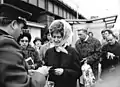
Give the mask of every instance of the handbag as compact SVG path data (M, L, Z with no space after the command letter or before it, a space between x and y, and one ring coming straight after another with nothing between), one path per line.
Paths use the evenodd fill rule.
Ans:
M54 82L52 81L48 81L49 77L49 75L47 75L46 82L44 87L54 87Z

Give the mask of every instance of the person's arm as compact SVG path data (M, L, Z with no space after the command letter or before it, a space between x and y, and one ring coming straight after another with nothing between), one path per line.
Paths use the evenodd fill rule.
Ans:
M94 44L94 50L93 54L92 52L90 56L86 57L88 63L92 64L94 61L99 61L100 59L101 52L100 54L101 50L101 45L99 41L96 41Z
M4 52L0 52L1 56L0 54L0 68L1 66L0 71L0 84L4 85L0 87L45 87L43 86L45 83L45 77L39 73L35 73L30 77L28 74L27 70L25 68L25 62L22 56L18 51L18 54L16 50L15 52L13 51L2 51Z
M72 62L74 63L71 65L73 67L66 69L68 68L64 69L63 76L63 77L67 78L66 77L79 78L82 74L81 67L80 58L79 60L80 55L79 57L77 53L73 48L72 57L73 58L74 58Z
M43 64L42 65L42 60L40 58L39 54L35 49L34 54L34 62L35 64L34 65L36 70L39 66L40 68Z
M44 64L45 52L45 44L41 46L40 51L40 55L39 53L40 57L40 58Z
M81 54L79 46L79 39L75 44L75 49L77 53L77 55L79 56L80 62L82 59Z

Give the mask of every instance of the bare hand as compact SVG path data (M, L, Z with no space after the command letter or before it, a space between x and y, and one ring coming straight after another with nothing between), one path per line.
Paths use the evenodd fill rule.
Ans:
M64 69L60 68L56 68L55 71L55 75L62 75L64 71Z
M29 75L31 76L37 71L32 69L30 70L28 70Z
M49 72L48 72L51 67L45 66L41 66L43 67L40 67L35 71L39 72L44 75L47 76Z
M81 62L87 63L87 58L83 58Z
M108 60L109 59L112 59L116 56L112 53L108 52L107 55Z

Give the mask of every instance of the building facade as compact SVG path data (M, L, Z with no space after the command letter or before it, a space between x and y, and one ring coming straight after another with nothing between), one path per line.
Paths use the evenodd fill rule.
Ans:
M46 26L45 27L44 29L42 28L38 29L43 33L40 33L40 37L42 38L42 37L48 28L48 27L53 20L58 19L77 19L75 18L81 19L85 19L82 15L77 13L77 11L76 11L69 6L64 3L62 2L64 1L58 0L1 0L1 3L6 3L11 4L27 11L33 14L32 15L32 16L30 20L27 21L31 21L33 24L37 24L35 23L42 25ZM30 27L32 31L31 34L35 29L37 27L32 26L35 28L32 28ZM36 33L38 32L37 30Z

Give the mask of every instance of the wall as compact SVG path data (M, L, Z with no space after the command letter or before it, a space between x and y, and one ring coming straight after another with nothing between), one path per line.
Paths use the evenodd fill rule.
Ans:
M30 31L32 38L31 43L32 47L34 44L33 43L33 39L34 41L35 37L40 37L41 39L41 28L31 27L29 27L29 31L30 29L29 33Z

